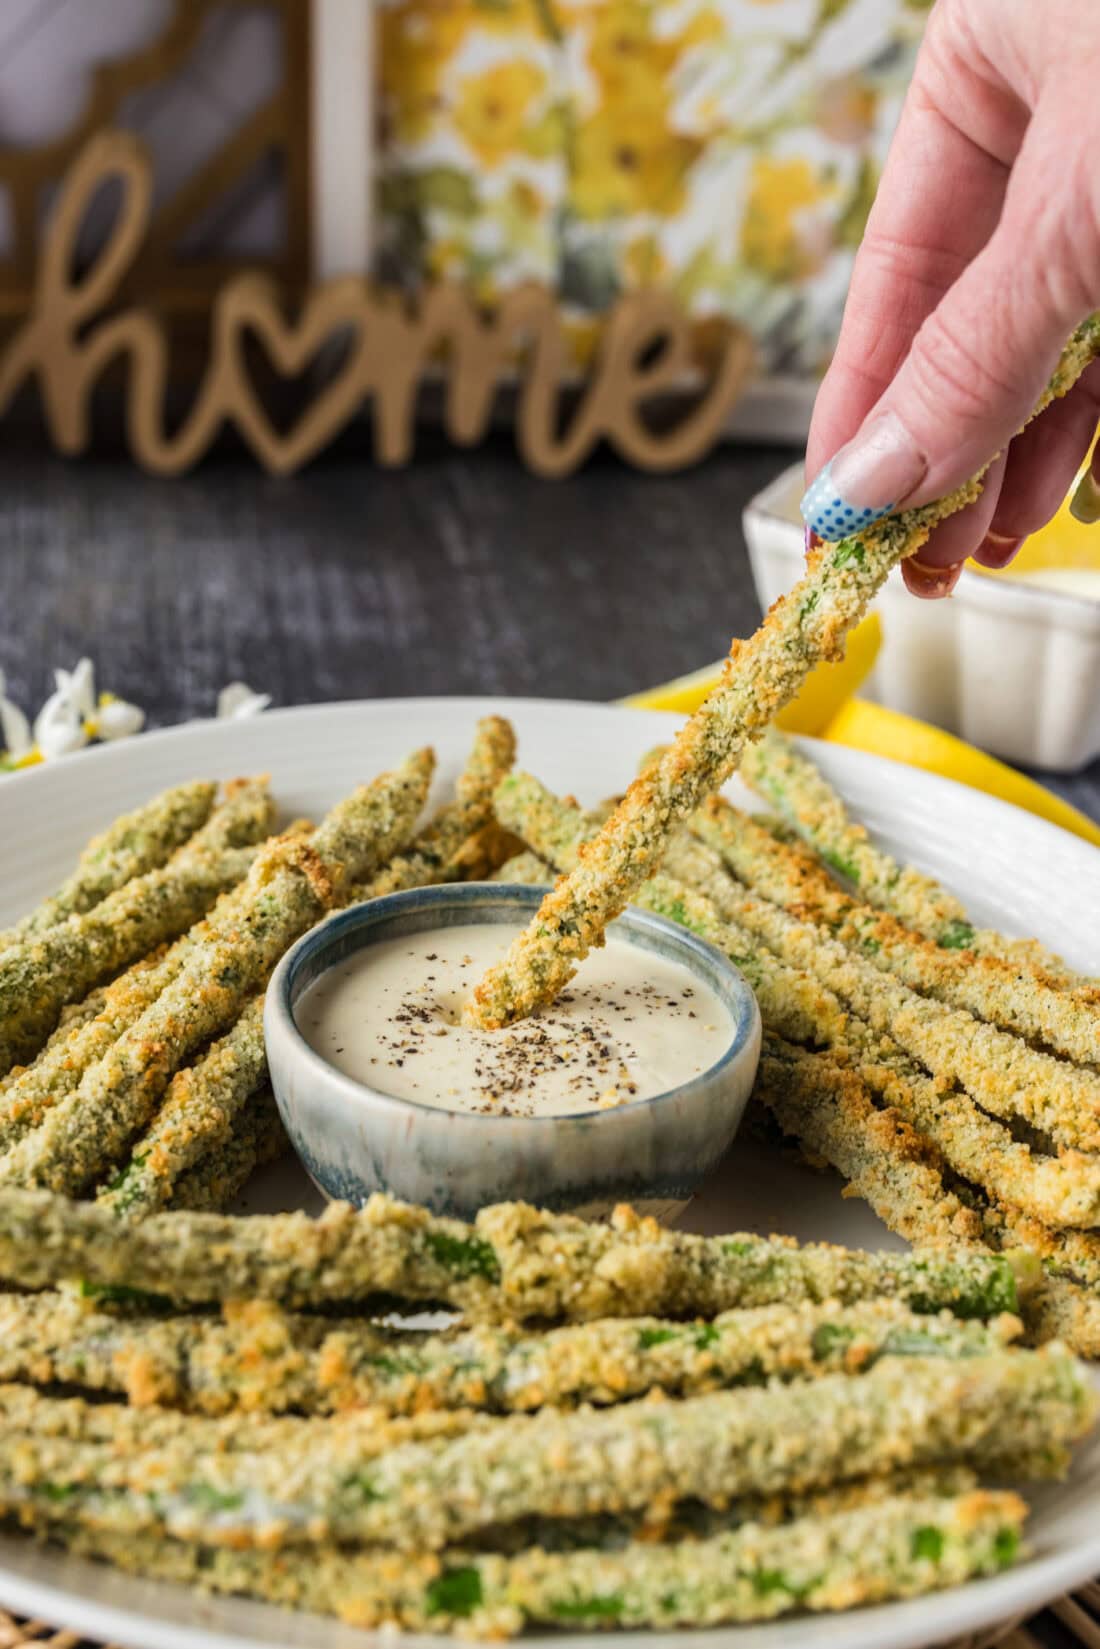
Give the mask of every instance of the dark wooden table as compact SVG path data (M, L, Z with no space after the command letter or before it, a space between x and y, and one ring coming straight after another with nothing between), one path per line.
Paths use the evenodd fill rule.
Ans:
M219 687L240 676L282 705L346 698L442 693L496 693L608 699L690 670L724 654L731 634L748 634L759 620L739 518L746 502L792 455L782 448L724 449L694 472L667 478L644 478L608 458L564 483L544 483L523 472L505 436L472 455L455 454L438 438L423 436L416 466L393 474L372 469L359 435L310 471L290 480L267 480L242 456L222 456L181 482L148 480L112 450L72 463L45 455L33 429L6 429L0 437L0 660L13 698L36 708L52 685L51 670L88 653L96 663L100 685L143 704L153 725L211 713ZM1099 762L1082 775L1046 781L1093 816L1100 817ZM1048 1613L1031 1630L1050 1649L1077 1641Z
M0 434L0 665L18 702L37 707L50 687L52 668L91 654L102 686L145 705L152 725L212 712L217 689L240 676L282 705L344 698L442 693L494 693L609 699L686 671L724 654L731 634L749 634L759 617L740 526L745 501L792 456L782 448L726 448L693 472L665 478L641 476L608 457L563 483L542 482L523 471L505 435L473 454L456 453L432 433L422 435L416 466L395 473L372 468L361 432L305 474L286 480L265 479L243 455L225 454L181 481L147 479L111 448L73 463L47 455L34 428L20 426ZM1095 816L1100 816L1099 762L1083 774L1047 782Z

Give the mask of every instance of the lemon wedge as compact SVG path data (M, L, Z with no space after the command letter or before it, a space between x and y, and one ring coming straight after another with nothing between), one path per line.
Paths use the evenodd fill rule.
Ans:
M854 699L842 707L821 735L828 741L896 760L956 781L1024 809L1100 847L1100 827L1068 803L1014 769L956 737L920 720L863 700Z
M861 686L873 668L881 644L882 632L878 615L872 613L850 633L844 657L836 663L819 665L811 672L798 695L777 719L778 725L786 732L820 735L845 703ZM629 707L691 713L700 705L716 683L724 664L724 660L620 701Z

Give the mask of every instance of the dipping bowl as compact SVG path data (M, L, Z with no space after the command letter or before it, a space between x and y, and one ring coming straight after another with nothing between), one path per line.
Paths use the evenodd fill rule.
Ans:
M541 887L467 882L404 891L348 908L302 937L284 956L270 980L265 1005L265 1035L272 1084L286 1132L312 1180L324 1195L361 1205L373 1192L384 1192L443 1214L469 1219L485 1204L514 1200L596 1216L623 1200L666 1220L681 1210L731 1145L755 1079L760 1047L760 1016L753 993L741 974L718 950L670 921L632 908L608 930L618 938L682 965L713 990L731 1017L730 1041L716 1063L681 1086L606 1110L556 1116L494 1116L443 1109L387 1094L339 1071L313 1050L297 1026L294 1011L308 987L329 969L382 940L463 924L498 923L525 925L545 894Z

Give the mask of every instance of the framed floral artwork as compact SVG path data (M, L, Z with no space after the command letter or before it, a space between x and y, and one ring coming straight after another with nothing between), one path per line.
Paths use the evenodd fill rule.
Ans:
M737 407L734 428L764 436L802 434L816 383L833 347L854 257L901 104L931 0L379 0L375 249L378 271L404 285L443 277L463 281L487 301L528 279L556 288L569 312L575 366L582 368L599 334L599 317L624 293L656 286L673 293L693 317L700 356L707 354L708 322L733 318L752 330L758 357L757 387Z

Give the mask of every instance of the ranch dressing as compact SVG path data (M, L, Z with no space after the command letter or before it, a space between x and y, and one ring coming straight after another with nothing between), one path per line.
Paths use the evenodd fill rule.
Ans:
M359 952L312 983L294 1014L302 1034L318 1054L345 1074L380 1091L428 1105L495 1116L549 1116L591 1112L651 1097L687 1082L713 1065L732 1041L732 1017L715 994L684 966L614 936L586 958L557 1002L513 1026L489 1033L462 1024L462 1008L485 970L502 958L519 927L484 923L452 927L383 941Z

